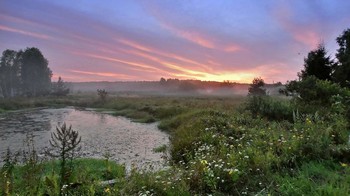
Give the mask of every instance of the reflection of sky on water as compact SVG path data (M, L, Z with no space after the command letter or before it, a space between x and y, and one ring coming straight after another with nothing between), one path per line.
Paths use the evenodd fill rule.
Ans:
M28 110L13 112L0 116L0 153L4 154L7 148L10 147L11 151L17 151L23 149L23 142L26 138L26 134L32 132L34 136L35 145L39 152L49 145L50 133L55 130L57 125L60 125L65 122L68 126L71 125L73 129L79 131L79 134L82 138L82 150L80 154L85 157L91 157L102 158L105 153L110 153L113 159L122 163L130 164L133 162L140 164L157 162L161 161L161 154L152 153L152 149L164 144L168 144L168 135L162 132L157 129L157 124L147 124L135 123L123 117L115 117L109 114L100 113L92 111L81 110L77 110L73 108L61 108L59 109Z

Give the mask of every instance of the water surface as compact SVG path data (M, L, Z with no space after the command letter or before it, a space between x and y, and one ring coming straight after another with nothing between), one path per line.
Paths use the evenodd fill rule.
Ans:
M153 149L162 145L168 145L169 142L168 135L157 128L157 123L148 124L131 122L129 119L122 117L116 117L106 113L102 113L91 110L82 109L78 109L71 107L56 109L42 109L24 110L7 113L0 116L0 152L2 156L6 151L7 147L10 147L11 151L17 151L24 148L24 142L28 133L33 133L35 145L39 152L43 152L45 148L49 146L51 132L55 131L57 125L61 125L64 122L78 132L82 139L81 146L82 148L79 154L83 157L103 158L107 154L111 155L111 159L121 163L125 163L128 168L133 164L139 167L152 166L158 168L164 163L161 153L154 153Z

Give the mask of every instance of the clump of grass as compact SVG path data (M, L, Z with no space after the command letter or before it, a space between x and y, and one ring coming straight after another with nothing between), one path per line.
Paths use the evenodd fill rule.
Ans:
M0 109L0 114L5 112L5 110L1 108Z
M274 194L279 195L281 194L288 195L349 195L350 191L350 187L348 185L350 184L350 180L348 177L350 173L350 169L348 164L342 163L335 163L331 161L324 161L318 162L312 161L302 165L302 166L294 171L287 172L283 174L275 175L274 178L275 182L275 186L271 187L267 190L270 194Z
M167 145L163 144L165 145L162 145L153 149L153 152L158 153L165 153L166 152L168 148Z
M270 97L271 96L249 96L245 104L245 110L247 110L251 111L251 112L254 117L260 116L265 117L270 120L287 120L292 121L293 119L293 107L289 101Z
M134 110L128 109L124 109L126 110L122 110L116 111L115 110L114 115L119 116L123 116L131 119L136 122L147 123L151 123L156 121L154 117L148 113L146 112Z

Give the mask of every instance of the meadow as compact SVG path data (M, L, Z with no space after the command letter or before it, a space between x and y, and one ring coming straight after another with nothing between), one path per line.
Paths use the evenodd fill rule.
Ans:
M170 146L162 146L155 150L166 153L170 166L160 171L153 171L132 169L126 176L124 167L108 160L108 155L104 160L78 159L71 162L69 181L73 185L64 187L63 193L69 195L350 195L350 169L348 164L350 160L348 118L345 106L339 97L330 104L303 103L291 98L264 96L178 96L168 96L131 94L125 95L112 94L102 101L96 94L86 94L80 93L61 98L49 97L27 99L21 98L9 100L0 99L0 112L35 107L57 107L70 106L98 108L102 110L113 110L115 115L125 116L139 122L147 123L158 121L160 129L170 134ZM60 193L58 167L59 160L38 159L32 152L20 165L13 154L2 158L5 163L1 170L0 192L5 195L56 195ZM111 184L101 184L101 182L112 179L116 182Z

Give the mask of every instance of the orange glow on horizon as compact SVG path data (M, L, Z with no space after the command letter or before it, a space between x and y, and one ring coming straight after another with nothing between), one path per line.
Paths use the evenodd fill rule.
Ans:
M253 73L247 72L242 72L238 73L224 73L216 75L208 73L201 77L199 77L195 78L204 81L213 81L222 82L226 80L234 82L245 83L251 83L254 77L257 77L257 75Z
M130 53L141 56L147 59L151 60L160 64L175 71L177 71L180 73L166 71L166 70L142 63L138 63L119 59L117 58L105 56L95 54L76 52L71 53L94 58L114 62L130 65L141 69L134 69L140 71L145 71L156 72L160 75L159 78L166 76L171 78L174 77L180 79L193 79L205 81L215 81L222 82L226 80L243 83L250 83L254 77L260 76L260 68L252 70L232 72L205 72L194 69L185 68L175 63L171 63L160 59L156 57L135 51L125 50ZM135 78L122 74L106 72L94 72L88 71L70 70L71 72L90 75L110 77L114 77L118 80L135 80Z

